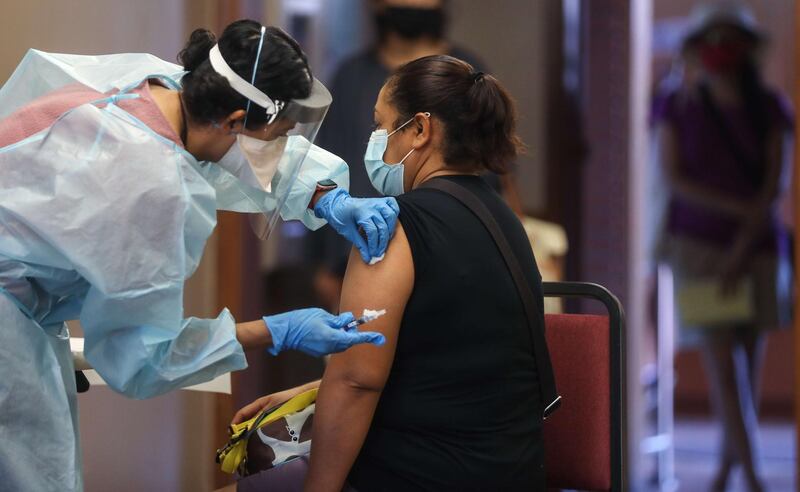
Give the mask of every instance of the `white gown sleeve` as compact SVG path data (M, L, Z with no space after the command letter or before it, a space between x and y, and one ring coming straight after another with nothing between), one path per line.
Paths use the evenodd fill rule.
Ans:
M285 220L301 220L306 227L311 230L316 230L325 225L326 221L315 216L314 211L309 206L317 187L317 182L329 179L333 181L342 189L349 190L349 169L347 164L338 156L315 145L311 145L296 181L292 185L287 199L281 210L281 217Z

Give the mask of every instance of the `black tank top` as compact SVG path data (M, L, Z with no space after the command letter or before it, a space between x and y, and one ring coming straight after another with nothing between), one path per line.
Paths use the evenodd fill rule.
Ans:
M415 283L401 323L395 359L367 437L348 479L359 492L426 490L544 490L543 456L541 437L542 411L530 332L516 287L499 251L483 224L461 203L441 191L422 188L399 196L400 220L408 238L414 263ZM507 236L540 305L537 330L543 326L541 279L526 233L514 213L479 176L447 176L433 179L449 179L469 189L488 207Z

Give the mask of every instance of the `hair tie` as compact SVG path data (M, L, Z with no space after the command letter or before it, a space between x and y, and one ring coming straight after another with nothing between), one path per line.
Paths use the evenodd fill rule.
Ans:
M479 72L474 73L473 78L473 83L476 83L482 81L484 77L484 73L481 71L477 71Z

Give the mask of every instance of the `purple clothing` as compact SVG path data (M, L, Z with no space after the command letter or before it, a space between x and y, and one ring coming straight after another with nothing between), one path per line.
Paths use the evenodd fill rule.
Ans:
M677 143L678 165L682 176L699 186L740 199L755 199L759 191L759 184L749 177L742 163L712 115L707 110L699 94L674 91L656 101L653 118L655 122L666 122L673 128ZM742 222L736 217L672 196L668 208L667 227L668 233L700 240L722 246L730 245L735 239ZM732 134L738 141L738 148L755 159L764 150L759 148L758 138L744 108L720 107L720 112ZM787 101L776 93L768 92L765 100L770 127L789 131L793 125L793 117ZM775 251L779 234L778 222L773 219L773 225L758 244L761 251Z

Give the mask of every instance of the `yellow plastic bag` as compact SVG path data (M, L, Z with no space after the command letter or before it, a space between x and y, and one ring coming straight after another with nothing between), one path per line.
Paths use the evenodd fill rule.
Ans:
M256 430L283 417L303 410L310 405L315 403L318 389L314 388L299 394L278 406L263 411L248 421L230 427L231 437L226 445L217 451L216 463L219 463L223 472L231 474L237 471L244 476L243 470L246 462L247 446L248 440Z
M733 323L749 323L754 321L756 315L754 286L750 279L742 280L734 291L728 296L723 295L720 282L716 279L702 279L682 282L677 291L677 300L681 322L686 327L704 327L727 326Z

